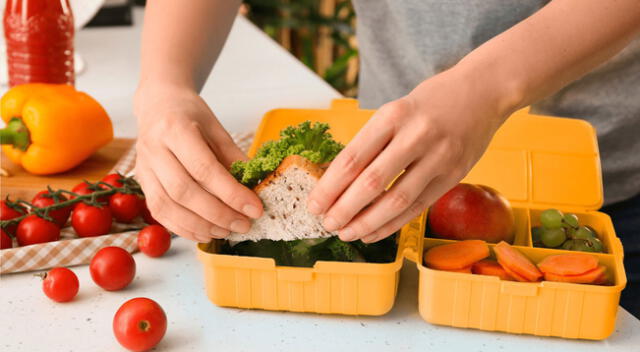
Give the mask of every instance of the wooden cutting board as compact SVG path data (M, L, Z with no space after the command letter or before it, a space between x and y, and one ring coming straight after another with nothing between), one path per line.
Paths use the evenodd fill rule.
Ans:
M80 165L73 169L64 173L47 176L37 176L28 173L19 166L13 163L3 154L1 158L1 167L8 172L10 176L4 176L0 177L0 195L3 199L9 194L12 200L19 198L30 201L37 192L44 189L49 185L55 189L61 188L70 190L77 184L85 179L93 182L99 180L111 170L118 161L134 144L135 139L116 138L93 155Z

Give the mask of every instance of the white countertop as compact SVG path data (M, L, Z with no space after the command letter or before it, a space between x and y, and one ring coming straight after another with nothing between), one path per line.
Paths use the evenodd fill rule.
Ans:
M543 347L546 352L589 351L598 352L611 351L632 352L640 343L640 322L620 308L616 331L607 341L581 341L487 332L438 326L424 322L417 312L417 268L412 262L405 262L401 275L398 295L393 311L381 317L361 317L247 310L217 307L208 300L205 293L201 264L196 259L194 244L180 237L173 241L171 250L162 258L150 258L141 253L134 254L137 265L137 275L130 287L118 292L105 292L92 282L86 265L73 268L80 280L80 292L73 302L61 304L48 300L41 291L41 279L30 274L2 275L0 294L0 351L44 351L121 351L111 331L112 318L120 305L130 298L142 296L152 298L162 305L168 317L167 335L157 347L156 351L342 351L440 351L455 352L499 351L512 352L540 351Z
M633 351L640 345L640 322L623 309L619 311L616 330L608 340L597 342L523 336L435 326L422 321L417 311L417 271L413 263L407 262L402 270L397 301L392 311L383 317L357 317L244 310L218 307L209 302L205 294L201 267L196 258L194 244L179 237L173 241L171 250L162 258L152 259L140 253L134 254L137 264L137 277L130 287L118 292L104 292L91 281L87 265L73 268L80 280L80 292L74 301L64 304L53 303L41 292L41 280L30 273L3 275L0 279L0 351L122 351L111 332L113 314L122 303L130 298L144 296L156 300L165 310L169 319L167 334L155 351L254 351L258 350L351 351L501 351ZM239 132L253 130L264 112L277 107L327 107L330 100L340 95L244 19L238 19L203 95L228 129ZM137 80L140 13L138 9L135 27L81 30L77 35L77 48L87 62L87 70L77 80L78 89L87 91L103 103L114 121L117 137L132 137L136 136L135 123L131 113L131 98Z

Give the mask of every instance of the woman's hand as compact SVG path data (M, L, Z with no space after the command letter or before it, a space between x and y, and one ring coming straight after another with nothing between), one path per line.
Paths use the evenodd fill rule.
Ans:
M204 101L191 89L163 84L157 84L152 87L148 84L138 89L135 100L135 113L137 117L139 133L137 144L136 176L146 195L148 207L155 218L172 232L187 238L207 243L212 238L224 238L231 231L243 233L249 230L251 225L248 217L257 218L262 215L262 204L255 193L238 183L227 170L233 161L246 158L227 133Z
M375 242L389 235L418 215L463 178L482 155L496 130L511 112L501 100L499 92L486 87L482 81L475 81L471 75L451 69L425 81L406 96L382 106L332 163L310 195L308 207L311 212L324 215L323 225L327 231L339 230L340 239L347 241L361 239L365 242ZM394 183L392 187L385 191L387 187L404 169L405 171Z

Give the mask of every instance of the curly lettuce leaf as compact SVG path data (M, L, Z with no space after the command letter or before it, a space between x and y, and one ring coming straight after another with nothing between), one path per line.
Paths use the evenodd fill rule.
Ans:
M242 184L249 187L253 187L278 167L284 158L291 155L300 155L315 163L321 164L332 161L345 146L332 139L331 134L327 132L329 128L329 124L316 122L312 125L308 120L295 127L290 126L281 131L279 140L266 142L259 148L254 158L250 160L234 162L231 167L231 173Z

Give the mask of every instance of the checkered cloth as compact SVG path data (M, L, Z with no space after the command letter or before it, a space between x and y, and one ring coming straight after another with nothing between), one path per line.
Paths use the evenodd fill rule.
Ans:
M119 246L132 253L137 251L137 232L145 225L140 221L130 224L124 224L114 223L112 228L113 233L103 236L83 238L78 238L71 227L65 227L61 232L61 240L59 241L0 250L0 274L48 269L52 267L88 264L93 256L99 249L109 246ZM133 147L124 154L111 171L127 175L131 174L134 168L136 155L135 148ZM248 133L231 135L241 150L247 152L254 134Z

